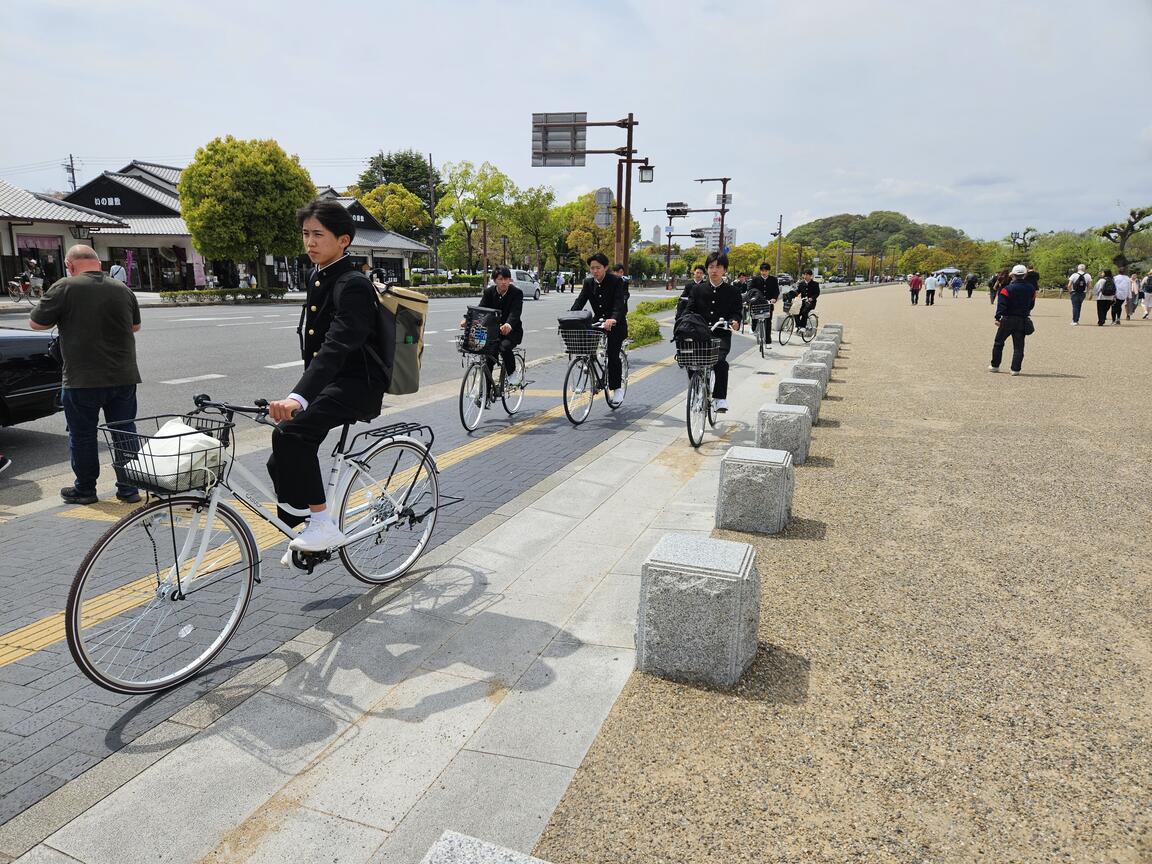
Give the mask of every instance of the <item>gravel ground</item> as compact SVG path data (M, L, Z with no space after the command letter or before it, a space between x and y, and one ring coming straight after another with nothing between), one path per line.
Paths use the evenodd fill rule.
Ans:
M758 659L735 693L719 693L634 674L534 852L554 864L638 862L1152 862L1152 482L1152 406L1148 394L1152 321L1072 328L1066 301L1040 300L1021 377L987 373L993 330L986 293L912 308L901 289L878 289L831 298L821 314L846 324L845 342L813 440L813 460L797 470L792 524L784 535L766 538L715 532L756 545L764 595Z

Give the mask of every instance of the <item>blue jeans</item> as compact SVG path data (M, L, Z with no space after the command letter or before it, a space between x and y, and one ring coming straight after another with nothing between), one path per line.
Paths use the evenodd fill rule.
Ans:
M1085 296L1085 292L1076 292L1071 292L1072 318L1073 322L1078 322L1080 317L1081 309Z
M62 401L68 430L71 465L75 478L75 488L79 493L94 494L100 471L98 449L99 445L97 425L103 409L105 424L135 419L137 410L136 384L110 387L90 388L63 388ZM136 487L117 481L117 496L128 496L138 491ZM134 423L121 427L126 431L135 431Z

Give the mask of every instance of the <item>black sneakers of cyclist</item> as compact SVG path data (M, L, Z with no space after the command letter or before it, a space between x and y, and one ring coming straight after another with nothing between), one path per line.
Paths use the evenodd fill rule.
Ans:
M94 493L82 493L73 486L60 488L60 495L64 502L69 504L86 505L97 503L99 497Z
M135 492L127 495L116 494L117 500L123 503L132 504L138 503L143 499L139 492Z

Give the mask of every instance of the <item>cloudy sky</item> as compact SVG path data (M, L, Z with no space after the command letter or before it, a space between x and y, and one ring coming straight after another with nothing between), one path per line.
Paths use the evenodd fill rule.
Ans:
M1130 207L1152 202L1152 0L694 0L502 0L218 2L155 3L144 0L5 0L0 11L0 76L5 92L0 178L35 191L66 188L59 162L75 153L82 182L135 158L180 165L215 135L276 139L305 163L318 185L353 182L365 157L375 151L413 147L443 161L491 161L522 185L551 184L563 200L614 181L615 166L609 157L591 156L585 169L531 169L530 116L533 111L587 111L594 121L637 115L637 148L657 166L655 184L635 187L634 205L648 238L659 215L637 212L675 199L711 207L715 188L692 182L695 177L730 176L737 241L767 242L781 212L787 229L815 217L888 208L991 239L1025 227L1078 229L1115 220ZM620 147L621 129L590 131L590 147Z

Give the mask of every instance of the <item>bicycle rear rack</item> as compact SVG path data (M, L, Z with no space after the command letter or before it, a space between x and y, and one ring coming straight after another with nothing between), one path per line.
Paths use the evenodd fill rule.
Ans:
M426 424L411 422L399 422L363 431L355 435L348 444L344 455L346 459L354 459L361 456L374 446L376 440L380 439L407 436L423 439L426 447L430 454L436 438L432 427ZM373 441L357 451L357 442L363 437ZM338 447L332 451L334 456L337 451Z

